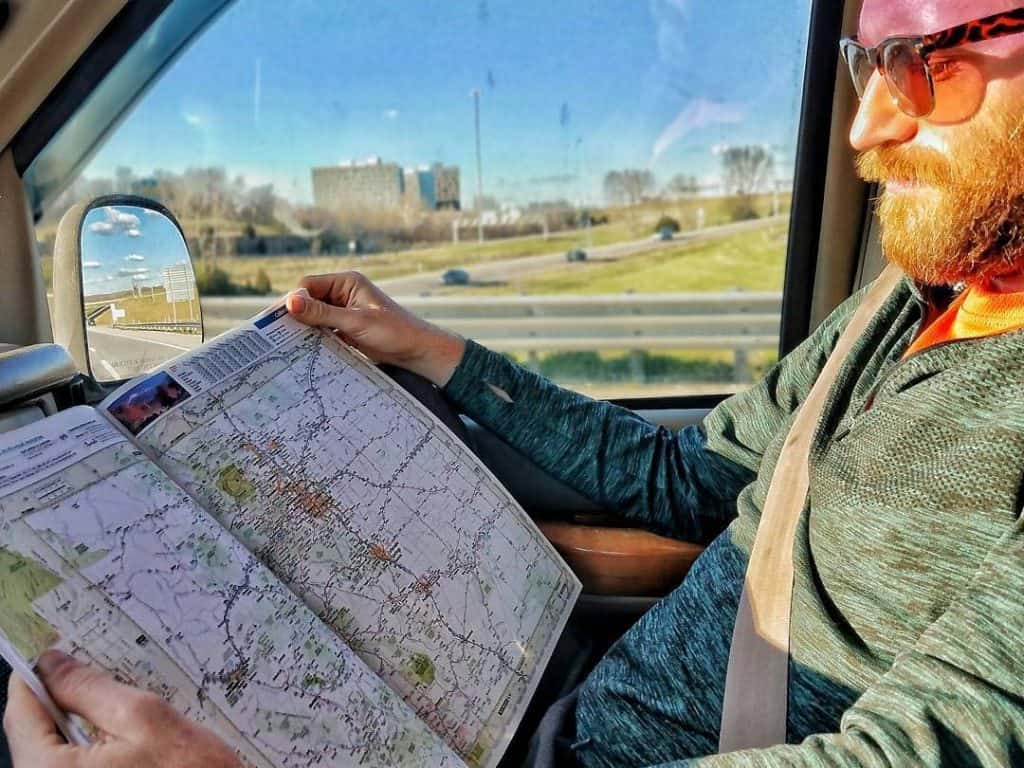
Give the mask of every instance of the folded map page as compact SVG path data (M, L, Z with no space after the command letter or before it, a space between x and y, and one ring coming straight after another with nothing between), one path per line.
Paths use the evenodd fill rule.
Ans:
M0 437L0 630L7 644L31 664L44 649L56 647L113 672L120 679L159 694L185 715L217 732L251 767L294 768L313 766L462 766L462 762L365 664L263 565L94 409L78 407Z
M368 362L328 333L299 324L279 308L171 363L149 379L114 394L105 404L152 457L328 624L470 765L488 768L497 763L513 735L579 593L581 585L531 520L480 461L427 410ZM156 407L132 407L132 392L161 390Z

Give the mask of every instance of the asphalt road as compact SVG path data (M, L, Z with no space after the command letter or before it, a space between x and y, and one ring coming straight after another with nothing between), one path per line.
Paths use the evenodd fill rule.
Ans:
M141 374L201 344L199 335L151 331L126 331L90 325L87 329L89 351L93 372L100 380L122 380ZM652 238L585 249L590 262L619 260L665 248L679 242L697 242L725 237L735 233L761 228L783 217L729 224L681 234L675 241L667 242ZM503 283L556 268L565 263L565 253L561 251L529 257L524 257L464 266L474 284ZM250 316L272 301L274 297L246 297L242 298L213 298L216 308L204 318L207 338L211 338ZM427 294L439 288L442 271L432 271L378 282L388 293L396 297Z
M105 381L127 379L145 372L201 344L201 337L197 334L182 334L153 331L130 331L92 326L87 328L87 341L92 371L97 378Z
M640 255L684 242L689 243L721 238L737 233L761 228L786 217L774 217L705 228L699 231L682 233L672 242L663 241L656 237L608 245L585 248L590 262L613 261ZM468 272L473 284L508 283L525 276L541 273L566 263L565 250L540 255L467 265L452 264L452 268L461 268ZM397 297L422 294L435 291L441 286L441 276L446 269L378 281L379 285L391 295Z
M783 220L787 217L774 217L705 228L700 231L682 233L670 242L652 238L585 249L591 262L621 260L682 243L690 243L723 238L736 233L758 229ZM542 273L566 264L565 251L560 251L535 256L506 259L483 264L462 265L452 264L452 268L466 269L473 284L507 283L525 275ZM281 294L261 297L207 297L203 299L204 325L207 338L211 338L237 325L277 299ZM376 282L388 293L400 301L405 297L429 294L440 288L442 271L431 271ZM447 293L457 294L458 289L449 289Z

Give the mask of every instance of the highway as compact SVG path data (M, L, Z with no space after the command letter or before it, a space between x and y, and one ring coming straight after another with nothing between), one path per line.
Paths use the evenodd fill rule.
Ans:
M128 331L90 325L87 329L89 350L93 373L101 380L120 380L138 375L200 345L200 335L152 331ZM671 243L653 238L588 248L588 262L619 260L629 258L684 242L689 243L721 238L740 232L761 228L785 217L729 224L681 234ZM539 255L465 266L473 284L506 283L527 275L533 275L566 265L565 253L561 251ZM258 312L278 298L276 294L262 297L210 297L203 299L205 336L210 339ZM392 296L412 298L435 292L440 286L442 271L432 271L380 281L379 285ZM456 290L448 299L467 298L466 294Z
M698 231L681 233L672 241L649 238L587 249L589 262L621 260L684 243L693 243L722 238L741 232L756 230L787 219L782 216L710 227ZM526 275L533 275L564 266L566 262L564 250L540 255L467 265L452 264L450 268L463 268L470 274L471 284L507 283ZM284 293L287 287L282 287L282 291L271 296L207 297L202 298L204 327L207 338L211 338L235 326L267 306ZM409 298L435 293L441 286L442 271L431 271L376 281L381 288L401 302L408 303ZM445 293L451 298L472 296L463 288L449 288Z
M587 248L588 261L594 262L618 260L639 255L682 243L691 243L720 238L746 231L762 228L773 223L787 220L789 215L709 227L698 231L682 233L673 241L663 241L656 237ZM461 268L469 273L472 284L506 284L523 277L538 274L566 264L566 254L564 250L541 255L466 265L452 264L451 268ZM393 297L418 295L438 289L441 285L441 277L445 269L378 281L379 285Z
M87 330L87 340L93 372L98 379L108 381L130 378L146 371L200 345L201 337L197 334L183 334L153 331L130 331L90 326Z

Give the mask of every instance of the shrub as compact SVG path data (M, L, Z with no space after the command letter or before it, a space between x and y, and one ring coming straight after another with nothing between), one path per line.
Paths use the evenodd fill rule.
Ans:
M239 286L233 283L227 272L211 264L205 264L201 263L195 271L197 287L201 295L215 295L219 296L234 295L238 293Z
M658 220L654 227L654 233L659 234L666 229L670 230L674 233L678 233L681 228L678 220L672 217L663 214Z
M272 292L273 288L269 276L263 268L261 268L257 271L253 285L254 292L261 294L268 294Z
M212 264L200 263L195 270L196 284L201 296L227 296L253 294L264 294L272 292L272 288L269 277L263 268L259 269L254 282L248 281L244 284L235 283L226 271Z
M731 220L735 222L755 219L760 218L760 215L754 206L754 202L752 197L748 195L741 195L734 198L729 205L729 213Z

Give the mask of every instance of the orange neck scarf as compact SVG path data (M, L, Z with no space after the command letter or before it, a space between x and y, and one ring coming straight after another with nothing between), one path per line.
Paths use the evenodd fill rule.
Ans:
M905 353L905 357L943 342L986 337L1024 328L1024 292L1012 293L998 293L983 285L971 285L955 301L918 336Z

